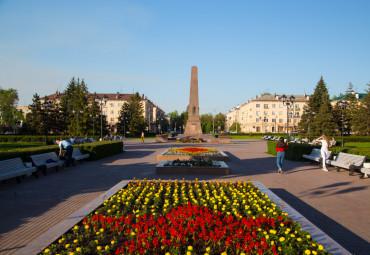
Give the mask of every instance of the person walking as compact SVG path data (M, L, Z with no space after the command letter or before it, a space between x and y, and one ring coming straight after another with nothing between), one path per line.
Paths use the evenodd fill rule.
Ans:
M282 167L284 158L285 156L285 152L288 148L288 147L287 143L284 142L284 138L282 137L280 137L276 146L277 155L277 159L278 173L281 174L283 173Z
M66 140L56 140L56 142L60 148L59 153L60 157L62 155L62 151L63 149L66 150L64 157L65 157L65 167L66 169L70 168L70 164L72 159L73 148L71 144Z
M331 147L331 143L330 143L328 138L324 135L323 135L315 140L317 141L315 142L321 141L321 148L322 166L322 170L328 172L328 169L326 167L326 159L328 159L329 155L328 147Z
M144 132L142 132L141 135L141 143L144 143Z

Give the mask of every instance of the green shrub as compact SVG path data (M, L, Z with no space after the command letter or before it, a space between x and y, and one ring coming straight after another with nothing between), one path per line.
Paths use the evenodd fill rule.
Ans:
M318 145L313 146L309 144L291 143L288 144L288 149L286 152L285 158L289 160L296 161L298 161L302 159L302 155L305 154L310 154L313 148L317 148L319 149L322 147ZM336 146L334 147L330 147L329 150L332 151L336 155L340 152L365 156L369 159L370 159L370 149L368 148L358 148L342 147ZM277 156L276 149L276 147L277 141L267 141L267 149L268 149L267 153L274 156Z
M90 153L90 156L88 160L97 160L109 156L120 153L123 151L122 141L104 141L102 142L88 143L76 145L72 146L75 148L80 148L82 153ZM28 156L35 155L50 152L54 152L59 153L59 147L56 145L48 145L46 146L34 147L30 148L26 148L10 150L5 152L0 152L0 160L4 160L19 157L21 157L23 161L29 161Z

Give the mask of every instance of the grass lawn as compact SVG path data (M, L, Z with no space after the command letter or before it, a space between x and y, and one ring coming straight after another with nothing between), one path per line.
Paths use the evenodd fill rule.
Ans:
M365 148L370 149L370 143L368 142L345 142L345 147L356 148Z
M0 144L0 151L4 151L21 148L36 147L40 146L44 146L45 144L45 142L15 142L17 143L11 142L3 142L1 143Z

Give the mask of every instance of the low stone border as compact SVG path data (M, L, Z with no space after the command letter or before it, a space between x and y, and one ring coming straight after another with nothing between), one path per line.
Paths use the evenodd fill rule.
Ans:
M130 182L130 180L123 180L97 198L90 202L63 221L53 227L39 237L14 254L17 255L22 255L37 254L43 251L48 246L56 240L98 207ZM282 211L286 213L295 221L301 225L302 229L308 231L313 239L323 245L325 249L335 255L350 255L350 253L339 244L299 213L281 199L261 183L257 181L251 182L258 187L260 191L266 194Z
M218 167L202 167L180 166L163 166L169 161L161 161L156 167L156 174L189 174L210 175L228 175L229 173L229 168L227 164L225 162L221 161L216 161L222 166Z
M229 156L222 151L218 150L218 152L222 155L218 156L202 156L184 155L180 155L182 156L176 155L163 155L166 153L171 149L169 148L162 152L161 154L157 155L157 161L173 161L177 159L182 160L200 159L207 160L223 161L226 162L229 160Z
M351 253L349 252L320 229L308 220L302 215L281 199L269 189L267 188L261 183L257 181L253 181L252 183L257 186L259 190L269 196L269 197L283 212L288 213L289 217L291 217L295 222L299 223L302 229L309 232L310 236L316 241L322 245L323 245L325 249L335 255L350 255Z
M17 255L24 255L37 254L41 252L52 243L78 223L86 216L93 211L98 207L104 203L104 201L108 199L118 192L121 189L128 184L132 180L123 180L101 195L87 204L83 207L61 222L50 229L42 235L28 244L23 248L14 254Z

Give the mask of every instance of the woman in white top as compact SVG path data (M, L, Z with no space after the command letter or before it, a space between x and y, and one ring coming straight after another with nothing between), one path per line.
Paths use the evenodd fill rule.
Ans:
M328 138L324 135L323 135L317 139L316 138L316 142L321 141L322 146L321 149L321 154L322 158L323 166L322 170L324 171L328 171L326 167L326 159L328 159L329 155L328 147L330 146L330 143Z

